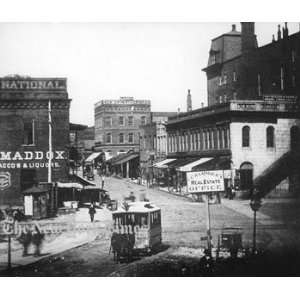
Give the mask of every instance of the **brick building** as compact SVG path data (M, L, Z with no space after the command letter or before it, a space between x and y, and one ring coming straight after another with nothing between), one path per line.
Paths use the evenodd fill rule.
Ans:
M154 162L164 159L167 155L167 140L166 123L169 117L177 114L174 112L151 112L151 118L149 123L144 125L140 125L140 165L143 173L147 173L152 166Z
M234 25L232 31L212 40L211 48L209 54L208 66L204 70L207 75L208 99L208 107L170 117L167 125L168 139L168 158L174 160L168 160L164 166L170 173L181 174L187 171L211 169L226 169L227 184L234 183L239 191L240 196L247 195L254 183L265 182L265 194L276 188L275 192L283 194L298 192L299 172L291 162L299 162L298 152L300 139L299 102L300 70L299 66L300 48L300 32L289 36L286 23L282 34L278 32L278 38L267 45L258 47L254 30L254 22L241 23L242 32L237 32Z
M212 40L207 67L203 69L207 75L208 105L212 105L225 102L229 100L243 99L247 100L251 99L255 100L272 99L283 95L285 99L289 96L293 99L300 94L300 41L299 43L300 31L290 36L288 32L287 22L282 30L278 24L277 41L273 35L272 42L261 47L258 47L253 22L241 22L241 32L238 32L234 24L231 31Z
M0 78L0 174L0 206L22 206L22 191L30 187L39 182L47 182L48 178L48 159L51 154L49 152L49 122L48 115L49 101L51 102L52 132L52 181L62 180L67 179L67 155L69 140L69 116L70 100L67 91L67 80L64 78L35 78L15 76Z
M139 152L139 126L150 122L150 112L151 104L149 100L136 100L132 97L122 97L118 100L101 100L95 104L95 151L102 151L106 153L106 157L112 157L122 153L125 153L131 150Z

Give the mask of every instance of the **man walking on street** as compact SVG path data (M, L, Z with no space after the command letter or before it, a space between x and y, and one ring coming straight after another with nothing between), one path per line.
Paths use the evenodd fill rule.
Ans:
M91 221L92 223L94 220L94 216L96 212L96 211L95 207L93 203L92 202L89 209L89 213Z
M105 178L103 172L101 175L101 188L104 189Z

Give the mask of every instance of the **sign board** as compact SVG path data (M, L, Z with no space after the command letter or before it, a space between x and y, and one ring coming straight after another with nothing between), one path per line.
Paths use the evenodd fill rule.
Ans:
M66 86L66 79L64 78L36 78L8 77L3 77L5 78L0 78L0 92L4 91L27 90L48 90L46 91L52 90L65 91L67 87Z
M271 95L263 95L263 99L266 101L295 101L297 100L297 96L293 95L280 95L272 94L274 95L269 94Z
M210 171L188 172L187 175L187 188L189 193L203 193L220 191L224 191L224 179L223 170L215 170L214 171Z
M49 151L45 152L46 151L0 151L0 169L4 169L37 168L48 168L48 160L50 156L54 160L59 160L61 161L65 159L64 155L65 151L54 151L50 153ZM3 175L0 175L0 185L3 184L4 180L7 182L8 178ZM52 161L52 167L56 168L60 167L59 161Z

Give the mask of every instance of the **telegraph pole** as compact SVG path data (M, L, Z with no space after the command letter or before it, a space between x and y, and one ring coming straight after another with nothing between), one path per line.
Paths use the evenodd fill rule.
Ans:
M51 168L52 160L52 122L51 109L52 109L51 105L51 101L49 98L48 107L48 114L49 132L49 147L48 164L48 183L51 183L52 181L52 166Z

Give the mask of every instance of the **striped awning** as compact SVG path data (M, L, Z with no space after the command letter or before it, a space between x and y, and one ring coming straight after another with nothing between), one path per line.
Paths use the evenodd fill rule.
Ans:
M188 172L192 171L193 167L200 166L200 165L212 160L214 158L210 157L204 157L206 158L201 158L195 161L189 163L185 165L181 166L176 170L183 172Z
M165 160L158 162L154 164L153 163L153 167L158 168L165 168L167 167L166 163L167 164L176 160L177 159L165 159Z
M96 152L94 153L93 153L90 155L88 157L85 161L86 162L92 162L102 154L102 152Z

